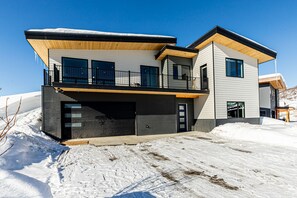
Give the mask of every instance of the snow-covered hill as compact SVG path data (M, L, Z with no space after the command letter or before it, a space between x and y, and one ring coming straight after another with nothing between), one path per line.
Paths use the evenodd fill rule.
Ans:
M291 116L291 120L297 122L297 86L288 89L280 92L280 106L286 106L293 107L296 109L293 111L291 111L290 116Z
M276 197L291 197L297 194L297 126L268 118L264 118L261 125L253 125L242 123L228 124L217 127L210 133L199 133L171 138L166 138L136 145L129 145L97 147L92 145L76 146L69 148L60 145L40 131L40 93L23 94L22 111L19 115L17 124L8 135L7 140L0 143L0 197L146 197ZM10 96L11 109L15 108L20 95ZM0 102L6 101L3 96ZM0 130L4 124L0 123ZM0 108L3 112L3 104Z

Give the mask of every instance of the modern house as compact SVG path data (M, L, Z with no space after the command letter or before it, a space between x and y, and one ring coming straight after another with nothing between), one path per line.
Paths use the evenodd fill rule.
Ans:
M173 133L193 130L208 131L221 124L240 121L259 124L259 97L258 70L259 64L275 59L277 54L272 50L258 43L240 35L217 26L186 47L176 46L177 38L170 36L114 33L82 30L64 29L32 29L25 32L26 39L48 68L44 72L44 84L42 88L42 99L43 131L59 139L64 139L121 135L139 135Z
M289 116L289 112L290 108L286 106L281 107L279 103L279 91L287 89L286 88L286 84L283 77L280 73L274 73L276 74L271 74L259 76L259 80L260 100L260 116L276 118L277 120L280 116L278 115L282 112L286 114L286 121L290 120Z

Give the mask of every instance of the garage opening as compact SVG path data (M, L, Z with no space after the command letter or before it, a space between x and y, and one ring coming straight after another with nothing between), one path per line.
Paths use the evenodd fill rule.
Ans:
M61 107L62 105L62 139L69 139L84 138L95 137L116 136L125 135L135 135L135 103L131 102L88 102L76 103L62 102Z

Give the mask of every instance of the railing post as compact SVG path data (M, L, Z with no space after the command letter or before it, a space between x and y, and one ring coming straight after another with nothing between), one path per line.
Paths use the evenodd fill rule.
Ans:
M162 85L162 88L164 88L164 74L162 72L161 76L162 80L161 78Z
M189 89L189 85L188 76L186 76L187 86L187 91Z
M47 81L46 83L47 79L45 78L49 78L48 77L46 73L46 71L47 70L43 69L43 73L44 81L44 85L47 85Z
M129 69L128 73L129 85L130 88L131 84L131 73Z

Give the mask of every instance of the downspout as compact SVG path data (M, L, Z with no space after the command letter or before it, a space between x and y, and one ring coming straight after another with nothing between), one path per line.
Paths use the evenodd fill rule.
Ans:
M259 61L257 58L257 63L258 77L257 81L258 85L257 83L258 89L258 99L259 113L259 123L257 124L260 124L260 119L261 115L260 114L260 107L261 109L260 104L260 90L259 77L260 73L259 72ZM246 115L245 116L246 118Z
M212 51L213 67L213 85L214 101L214 129L217 125L216 114L216 104L215 89L215 69L214 54L214 43L212 40Z

